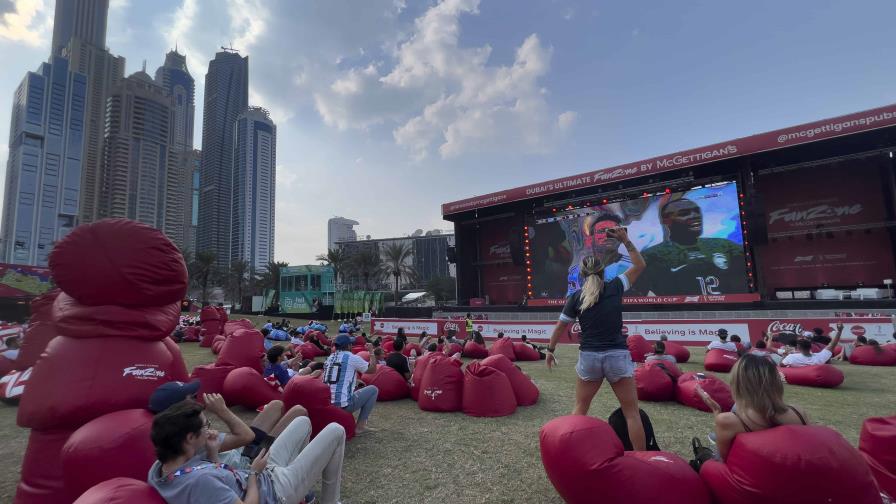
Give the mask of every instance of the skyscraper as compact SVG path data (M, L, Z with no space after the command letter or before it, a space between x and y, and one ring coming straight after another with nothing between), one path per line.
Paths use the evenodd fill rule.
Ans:
M231 251L231 207L234 164L234 130L237 117L248 108L248 57L242 57L236 52L218 52L210 63L206 78L203 122L201 184L196 252L214 252L219 267L229 267Z
M234 168L232 193L231 260L245 260L253 271L260 271L274 258L274 227L276 160L276 128L267 110L260 107L251 107L236 120L233 148Z
M105 150L105 156L99 212L101 217L117 217L133 219L160 229L177 245L184 247L184 216L189 186L188 179L178 166L179 156L173 146L175 115L174 99L145 72L141 71L128 77L112 89L107 104Z
M85 134L85 147L81 173L81 193L78 224L93 222L97 218L99 205L102 166L106 99L110 89L124 77L125 59L110 54L105 45L109 0L57 0L54 21L54 29L51 50L54 55L62 55L69 59L71 68L75 71L86 75L88 79L87 112Z
M94 47L105 50L105 46L109 0L56 0L51 51L51 56L61 56L72 38L77 38Z
M47 266L48 257L54 243L71 231L76 226L80 194L80 183L84 145L84 129L88 86L87 77L70 69L69 61L60 57L51 57L51 62L42 64L37 72L28 72L16 91L12 111L2 224L2 262Z
M360 224L356 221L341 217L335 217L328 220L328 250L337 249L336 242L353 241L357 240L357 235L352 226Z
M179 154L179 164L178 171L183 174L188 178L189 187L184 215L184 246L189 250L194 252L197 250L196 245L196 235L198 223L198 214L200 193L201 163L201 150L191 150Z
M175 119L173 137L173 147L177 152L191 151L193 147L194 117L194 96L195 86L194 81L187 68L185 55L182 55L175 50L167 53L164 64L156 70L155 79L157 83L163 87L167 94L173 98L175 110Z

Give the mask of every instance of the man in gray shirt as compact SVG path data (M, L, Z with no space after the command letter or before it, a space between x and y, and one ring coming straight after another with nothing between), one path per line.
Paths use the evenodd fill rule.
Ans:
M291 422L267 452L262 452L252 463L248 470L237 469L219 461L218 453L234 447L227 446L228 439L245 439L252 436L251 429L229 410L220 395L207 393L204 397L205 407L191 400L182 401L157 414L152 425L151 437L158 459L149 470L148 481L169 504L222 503L274 504L281 502L299 502L308 492L318 479L322 479L321 503L334 504L339 498L345 437L344 429L336 423L328 424L310 444L311 423L305 416ZM218 432L211 430L205 410L214 414L226 424L231 434L222 439Z

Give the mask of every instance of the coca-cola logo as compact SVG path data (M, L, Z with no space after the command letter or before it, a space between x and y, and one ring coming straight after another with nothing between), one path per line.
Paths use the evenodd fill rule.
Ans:
M579 322L575 322L572 326L571 331L573 333L581 333L581 327ZM627 330L624 326L623 328L623 332L627 331Z
M836 217L855 215L861 212L863 208L861 204L854 204L842 206L820 205L802 210L796 210L789 208L785 208L773 211L769 213L769 219L768 223L772 224L779 220L786 222L791 223Z
M491 246L489 250L489 255L496 256L505 256L510 254L510 247L509 243L505 243L501 244L496 244Z
M137 365L124 368L122 376L132 376L138 379L142 379L155 380L159 378L163 378L166 374L165 371L158 369L157 367L145 365Z
M792 322L773 321L768 325L767 329L767 333L772 334L783 332L797 333L801 333L803 330L802 325L798 323Z
M445 323L443 327L445 331L459 331L459 325L454 322L449 321Z
M863 327L865 326L857 325L853 325L850 330L852 334L857 337L865 335L866 331L867 330Z

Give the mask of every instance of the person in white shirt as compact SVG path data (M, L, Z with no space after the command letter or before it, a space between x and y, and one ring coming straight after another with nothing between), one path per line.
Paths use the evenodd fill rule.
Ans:
M807 338L800 339L797 343L797 351L786 356L781 362L781 366L792 367L802 367L823 364L827 362L831 359L833 350L839 342L843 329L843 324L838 321L837 328L837 332L829 344L819 352L812 354L812 340Z
M346 334L339 334L334 341L336 351L330 355L324 364L323 380L331 388L331 400L332 404L350 413L360 410L356 425L356 435L373 430L367 427L368 418L372 411L378 395L377 386L369 385L355 391L356 378L358 373L365 374L372 374L376 372L379 358L371 358L369 363L360 357L351 353L350 348L354 342L354 338ZM367 344L366 349L373 356L375 355L373 344Z
M674 356L665 354L666 347L664 341L658 341L654 343L654 353L647 355L644 362L659 361L666 361L677 365L677 361Z
M733 352L737 352L737 348L735 344L731 342L727 341L728 333L726 329L720 328L717 333L719 340L713 341L707 346L707 350L712 350L716 349L728 351Z
M7 349L2 352L0 352L0 356L5 357L11 361L16 360L18 356L19 352L20 344L18 336L11 336L5 340L5 344Z

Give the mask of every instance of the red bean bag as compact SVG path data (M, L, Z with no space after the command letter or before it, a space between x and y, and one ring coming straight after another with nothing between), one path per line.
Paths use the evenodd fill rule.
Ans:
M420 345L416 343L409 343L405 345L402 351L402 354L409 358L411 351L415 351L417 357L423 356L424 352Z
M32 367L38 360L48 344L57 334L56 326L51 322L37 322L29 325L22 342L17 359L13 362L13 368L20 371Z
M263 370L262 363L262 359L265 355L264 340L263 336L258 330L247 330L243 329L235 332L231 337L227 338L222 346L216 362L217 365L229 365L237 367L249 367L256 370L260 374Z
M851 364L871 366L896 366L896 352L890 351L884 347L876 348L871 345L864 345L859 347L854 348L852 352L849 356L849 361Z
M159 230L135 221L123 219L108 219L79 226L56 244L50 255L49 264L55 284L81 304L92 306L115 304L121 306L160 306L176 302L178 309L187 289L187 270L181 254L176 246Z
M868 418L863 422L859 442L859 449L869 466L880 489L886 492L891 496L896 495L896 416L882 417Z
M223 324L227 323L229 318L226 309L222 306L217 306L216 309L218 310L222 324L222 330L223 328Z
M452 343L447 346L447 348L443 350L446 355L451 356L459 353L462 354L464 348L460 344L456 343Z
M433 353L430 353L416 359L414 367L412 371L411 396L414 401L418 401L421 388L426 369L428 367L429 361L437 354Z
M516 342L513 345L516 360L521 361L536 361L540 360L540 353L534 348L526 343Z
M322 346L324 346L328 347L333 345L332 341L323 333L318 331L317 334L318 341L320 342Z
M828 346L824 344L819 342L813 342L812 345L812 353L817 353L821 351ZM832 355L835 356L839 355L842 351L842 346L838 345L833 348Z
M688 362L690 358L690 352L688 348L678 343L670 341L666 341L665 344L666 350L666 354L674 356L679 364Z
M881 503L880 498L871 473L861 454L834 430L821 426L787 425L755 432L738 434L733 442L725 462L710 461L703 464L700 474L718 504L751 504L755 503L780 504L807 503ZM811 478L809 484L794 484L795 474Z
M700 385L709 396L717 402L724 412L730 411L734 404L730 388L727 383L723 381L711 374L705 374L705 379L698 379L696 372L688 372L679 377L676 384L676 389L675 396L677 401L682 404L699 410L709 412L709 407L705 405L696 390L696 386Z
M375 373L362 375L361 380L366 384L375 386L379 389L377 401L393 401L408 398L410 395L410 389L408 383L403 376L391 367L379 365Z
M799 367L782 367L778 369L784 376L788 384L814 387L829 388L835 388L844 382L844 375L839 369L829 364L818 365Z
M658 366L639 366L635 371L634 377L636 382L638 399L644 401L671 401L675 399L675 383L669 375Z
M220 354L222 347L223 349L224 342L216 342L212 345L211 349L214 355L216 355Z
M478 344L473 341L467 341L464 346L461 356L474 359L484 359L489 356L489 352L487 348L483 345Z
M83 305L63 292L57 296L53 309L57 334L80 339L91 339L111 337L120 337L132 340L159 341L167 339L177 325L180 312L179 302L155 307L126 307L114 305L94 306Z
M509 380L505 374L492 367L483 365L478 362L468 364L464 373L462 411L468 415L478 417L499 417L511 415L515 412L517 405L516 398Z
M710 504L709 494L697 474L686 461L674 454L660 451L639 452L625 451L621 442L611 427L604 421L589 416L574 415L555 418L540 429L540 448L542 461L549 479L564 501L571 504L623 504L646 503L681 504Z
M251 409L255 409L272 401L282 399L282 393L258 372L250 367L240 367L228 373L224 380L222 394L228 405L240 405Z
M29 435L28 441L21 467L21 476L16 490L15 503L28 504L53 504L69 501L64 486L63 470L59 455L66 441L73 431L68 429L56 430L44 430L32 429Z
M629 335L626 342L633 362L644 362L647 354L653 351L652 345L641 335Z
M511 361L516 361L516 356L514 350L513 343L507 336L494 341L489 349L489 356L499 355L503 355Z
M306 376L296 376L288 382L283 394L284 411L288 411L292 406L301 405L308 411L312 426L312 437L316 436L329 423L336 422L343 426L346 432L346 440L354 438L355 428L355 421L353 415L331 404L331 396L330 387L317 378Z
M353 354L357 354L366 350L366 345L356 345L351 347L351 351Z
M227 321L224 325L222 330L222 334L226 337L228 337L238 330L243 329L253 329L255 328L254 324L250 321L246 319L240 319L238 320L233 320Z
M53 316L52 312L56 297L62 292L60 288L55 288L44 293L33 299L30 303L30 310L29 329L35 324L39 322L49 323L53 323Z
M68 438L60 454L66 490L71 501L75 499L94 485L115 477L145 478L156 457L150 434L154 415L145 408L116 411L97 418L83 425Z
M651 360L645 362L644 366L649 367L656 367L660 368L666 372L672 379L674 383L680 378L683 373L677 365L673 363L666 361L661 361Z
M28 379L32 372L32 368L21 371L14 370L5 375L0 378L0 401L12 405L17 405L23 394L27 384Z
M140 480L121 477L108 480L93 486L76 500L74 504L166 504L155 489L145 482L146 474Z
M198 379L200 383L200 388L197 392L197 398L201 399L203 394L222 393L225 379L230 372L237 368L233 366L217 366L213 364L199 365L194 368L189 378L189 381Z
M58 336L50 342L43 356L34 367L18 409L17 421L20 426L35 429L74 429L99 416L119 410L146 407L150 395L160 384L174 380L183 381L187 376L175 376L175 371L184 368L180 353L175 354L161 341L144 341L118 337L83 339Z
M460 411L462 406L462 398L464 379L463 373L460 368L462 362L455 360L437 352L428 362L422 381L418 401L418 405L421 410L436 412L447 412Z
M312 343L307 342L297 347L297 351L301 354L303 359L314 359L314 358L326 355L324 351Z
M481 361L482 365L490 366L505 374L508 378L514 391L518 406L530 406L536 404L538 400L540 392L536 384L528 376L518 369L504 355L495 355L487 358Z
M10 372L14 370L14 361L4 356L0 356L0 376L5 376Z
M713 349L706 352L704 359L704 368L708 371L729 373L740 356L735 352L731 352L719 349Z
M387 341L383 341L382 346L383 348L386 353L390 353L394 351L394 342L391 340Z

